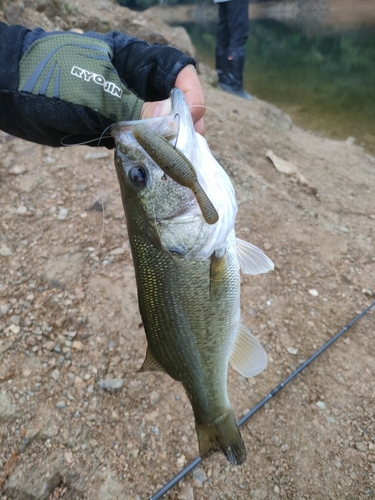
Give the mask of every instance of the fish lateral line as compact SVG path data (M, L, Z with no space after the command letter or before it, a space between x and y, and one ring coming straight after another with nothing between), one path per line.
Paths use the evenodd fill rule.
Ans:
M140 124L133 129L133 135L136 140L158 166L177 183L192 190L196 198L205 220L208 224L213 225L218 221L219 217L217 211L200 184L194 167L186 156L174 146L169 143L164 137L156 133L144 125Z

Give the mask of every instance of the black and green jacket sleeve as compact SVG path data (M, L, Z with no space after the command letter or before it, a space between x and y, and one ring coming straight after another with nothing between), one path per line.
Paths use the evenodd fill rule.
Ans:
M40 29L30 31L21 26L9 26L0 22L0 129L27 140L52 146L90 142L94 146L106 127L118 121L139 119L143 100L159 100L167 98L179 71L188 64L195 64L194 60L173 48L157 44L152 45L116 32L111 32L106 35L94 33L79 34L62 32L46 33ZM112 138L101 139L100 145L113 147Z

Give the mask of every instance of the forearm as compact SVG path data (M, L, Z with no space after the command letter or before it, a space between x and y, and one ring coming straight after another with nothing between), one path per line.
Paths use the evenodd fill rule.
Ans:
M159 100L167 98L181 68L196 62L172 47L152 45L116 32L106 34L88 33L82 35L67 33L46 33L39 28L31 32L20 26L8 26L0 22L0 129L27 140L52 146L59 146L68 142L77 143L97 140L104 130L116 121L133 120L139 119L144 100ZM113 142L110 138L109 144L104 141L102 145L113 147Z
M88 32L84 35L103 41L109 45L113 54L112 62L126 86L140 98L145 101L154 101L168 98L179 72L189 64L197 65L194 59L169 46L158 44L150 44L145 41L114 31L112 31L104 35L94 32ZM29 46L36 41L49 35L39 28L27 32L23 42L20 56L24 54Z
M44 68L38 68L38 58L35 64L35 71L28 74L29 78L25 81L25 71L22 72L22 58L28 49L37 50L32 44L48 36L43 30L37 29L31 32L20 26L8 26L1 22L0 27L0 129L27 140L56 147L69 142L68 137L74 137L74 144L98 138L104 130L116 120L116 112L124 120L138 119L143 102L124 86L122 90L122 98L98 111L101 98L93 100L89 86L82 91L75 101L66 98L66 94L80 86L81 82L76 82L75 77L71 75L71 65L63 67L59 78L62 83L58 95L51 95L51 85L43 90ZM73 51L74 41L85 46L87 38L76 35L68 51ZM62 47L65 42L66 36L62 36ZM57 51L52 50L48 57L52 54ZM50 63L44 61L46 67Z

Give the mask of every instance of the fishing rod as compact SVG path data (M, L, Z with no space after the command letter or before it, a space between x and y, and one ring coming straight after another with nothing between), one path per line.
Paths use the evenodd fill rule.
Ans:
M238 421L238 426L242 426L248 420L273 397L288 384L321 354L368 312L375 306L375 301L348 323L348 324L321 347L309 358L304 362L277 386L264 398L259 402L247 413ZM158 491L154 495L149 498L149 500L158 500L172 488L190 472L202 461L202 457L198 456Z

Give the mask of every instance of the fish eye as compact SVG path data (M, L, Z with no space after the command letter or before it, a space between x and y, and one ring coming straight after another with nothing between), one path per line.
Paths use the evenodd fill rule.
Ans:
M142 166L135 166L133 167L132 167L129 173L129 177L134 185L139 188L145 187L146 186L147 178L147 170Z

